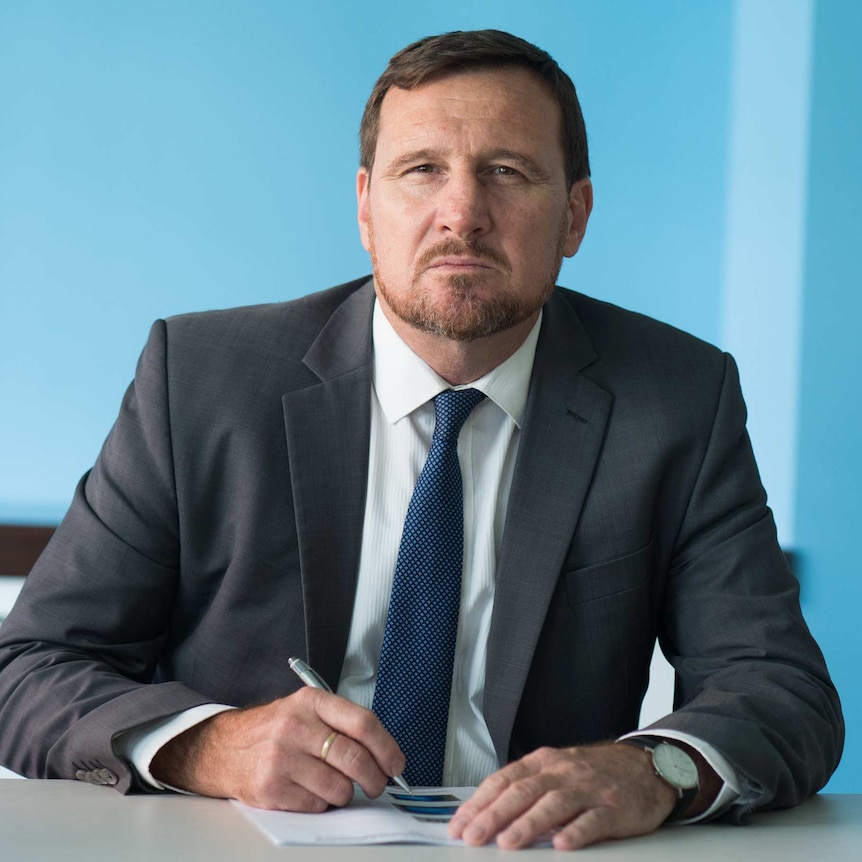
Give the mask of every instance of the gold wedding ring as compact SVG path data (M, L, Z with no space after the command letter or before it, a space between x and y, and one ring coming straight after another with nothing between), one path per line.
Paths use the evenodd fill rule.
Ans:
M320 759L323 761L326 761L328 754L333 743L335 739L338 735L339 732L333 731L327 738L322 747L320 755Z

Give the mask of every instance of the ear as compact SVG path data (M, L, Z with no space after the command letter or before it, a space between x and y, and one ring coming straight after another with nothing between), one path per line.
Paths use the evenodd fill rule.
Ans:
M593 192L591 182L587 177L574 183L570 191L568 204L569 228L563 251L565 257L572 257L577 253L584 236L593 205Z
M357 205L357 216L361 241L365 249L370 252L370 203L369 199L370 187L370 174L365 167L360 167L357 173L356 183Z

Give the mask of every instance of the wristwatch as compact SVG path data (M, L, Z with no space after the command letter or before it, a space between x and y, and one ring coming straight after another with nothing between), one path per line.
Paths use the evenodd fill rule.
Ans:
M691 756L682 748L665 739L647 736L636 736L620 740L620 742L651 751L653 759L653 765L656 775L670 785L677 793L677 802L668 817L668 821L681 818L694 800L699 788L699 777L697 764Z

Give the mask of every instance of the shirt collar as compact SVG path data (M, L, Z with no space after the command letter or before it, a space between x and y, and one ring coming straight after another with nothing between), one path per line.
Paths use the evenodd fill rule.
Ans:
M482 377L466 386L452 387L405 344L381 310L379 303L375 302L372 329L374 360L373 384L386 420L393 424L408 415L446 389L474 388L481 391L511 417L518 427L522 427L537 342L543 316L542 312L521 346L509 358Z

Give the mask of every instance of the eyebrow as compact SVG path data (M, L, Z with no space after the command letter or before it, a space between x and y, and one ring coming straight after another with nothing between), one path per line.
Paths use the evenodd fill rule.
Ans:
M411 151L398 156L388 163L386 167L387 172L397 172L411 165L421 164L425 162L432 162L439 158L439 153L429 149L422 149Z

